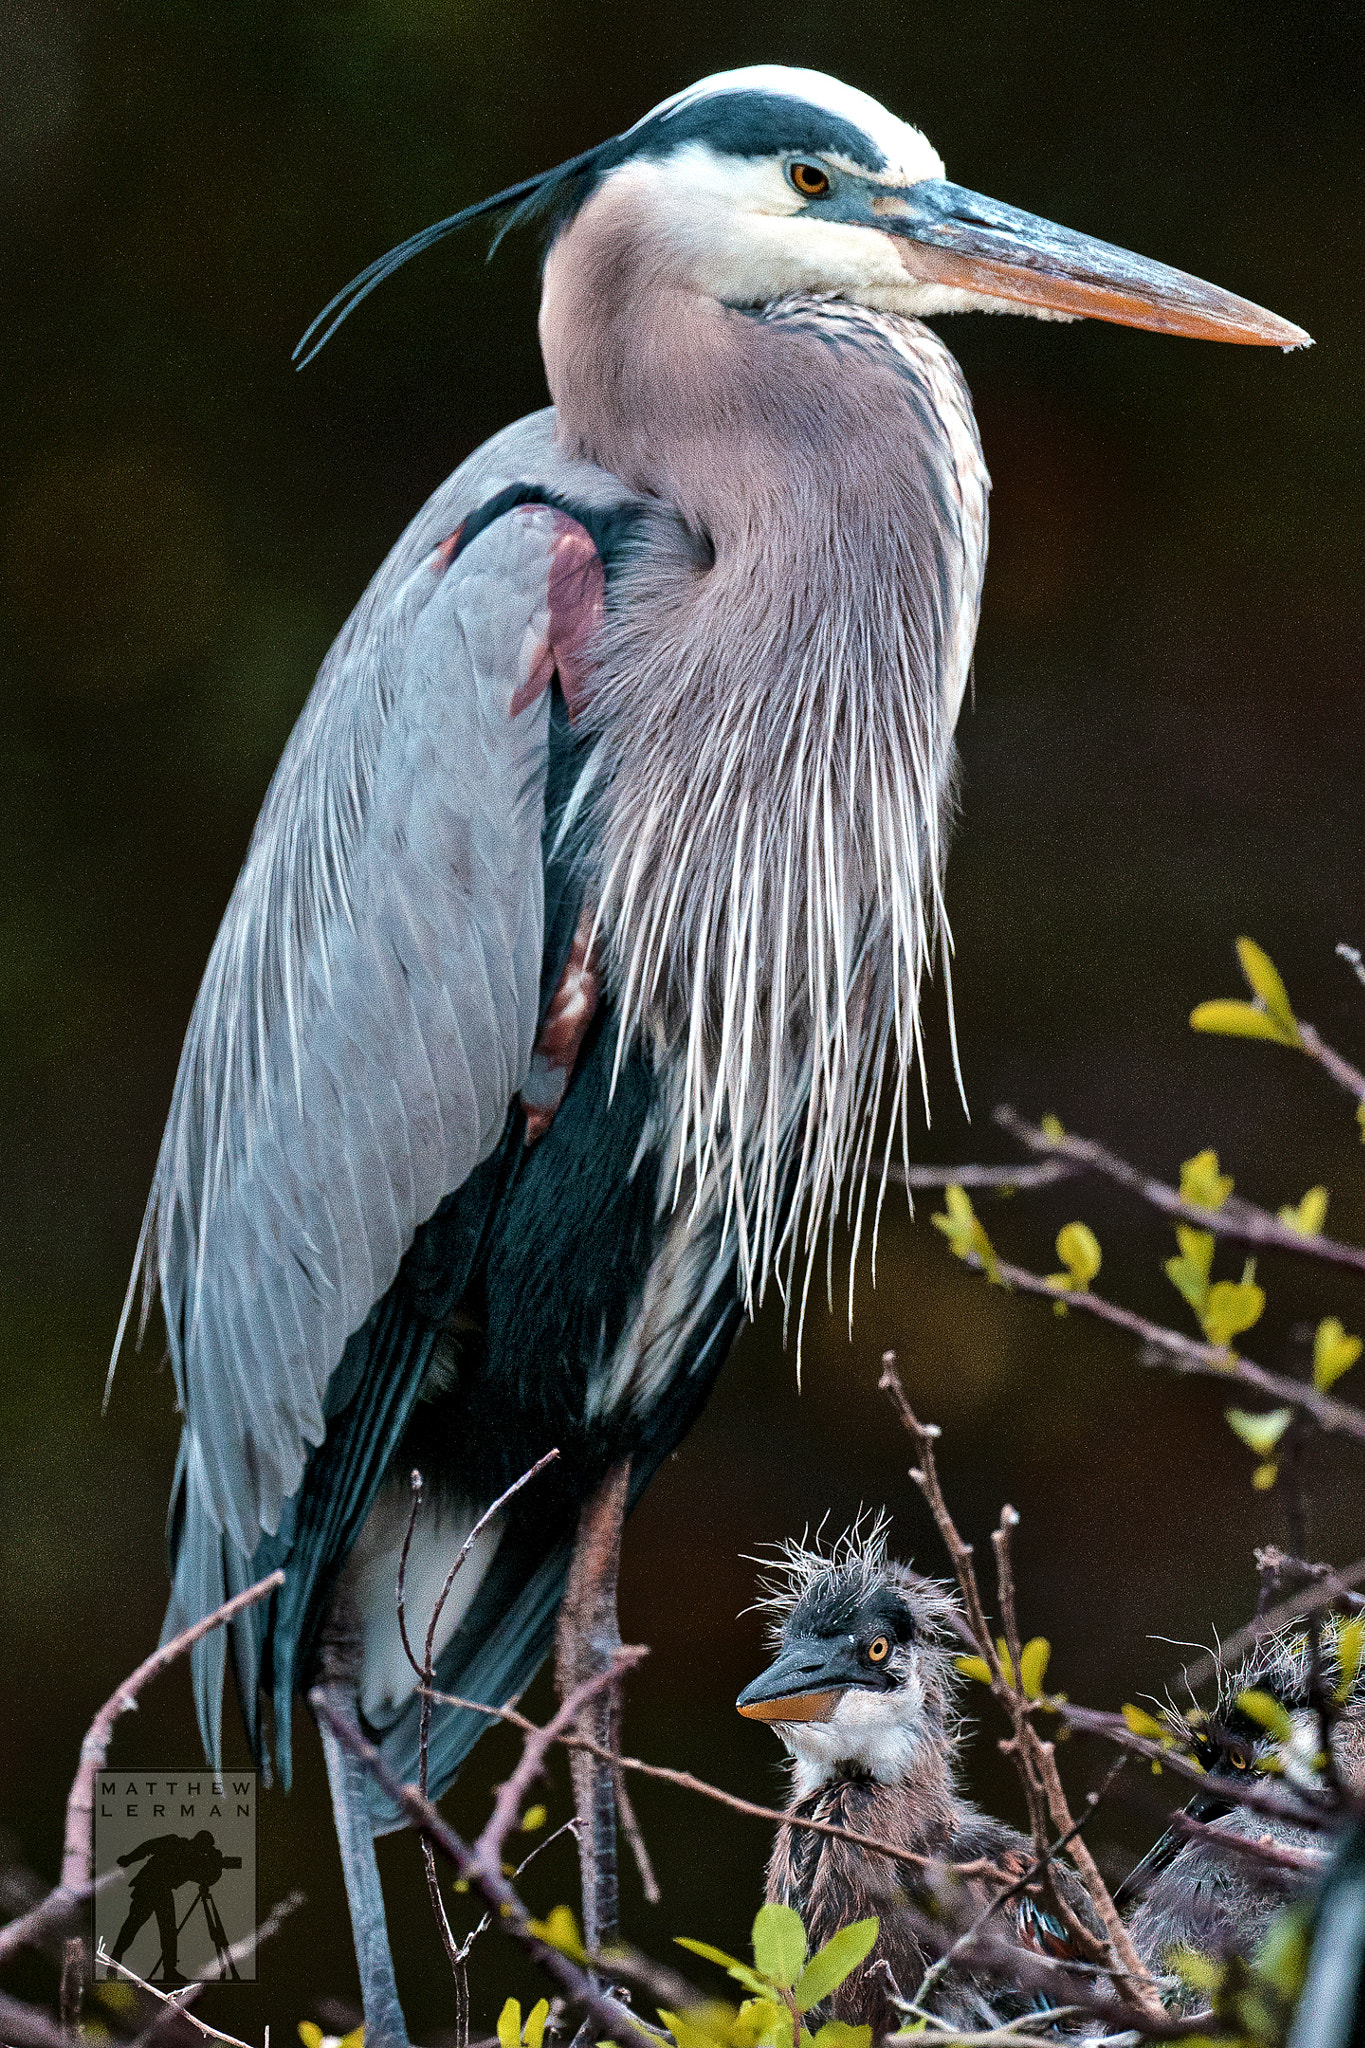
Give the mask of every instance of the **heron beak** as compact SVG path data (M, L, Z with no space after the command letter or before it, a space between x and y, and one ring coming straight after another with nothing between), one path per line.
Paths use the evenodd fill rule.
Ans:
M1193 276L947 182L929 179L870 198L873 223L901 243L901 260L911 277L1019 306L1197 338L1292 349L1312 345L1309 334L1261 307Z
M736 1708L743 1717L769 1722L825 1722L831 1718L851 1680L852 1670L846 1675L844 1667L849 1661L849 1639L828 1640L814 1637L799 1637L784 1646L776 1661L737 1696Z

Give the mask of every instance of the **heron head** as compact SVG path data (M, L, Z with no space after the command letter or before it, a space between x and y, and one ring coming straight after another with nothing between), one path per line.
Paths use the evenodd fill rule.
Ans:
M1302 329L1214 285L954 184L927 138L868 95L818 71L762 64L717 74L660 103L624 134L426 229L368 267L320 314L295 351L306 362L353 307L401 262L478 216L503 210L509 224L540 219L555 241L588 211L618 229L657 283L689 289L735 308L767 305L793 294L828 294L906 317L979 309L1063 319L1089 317L1189 336L1294 348L1311 341Z
M746 1718L768 1721L795 1759L804 1784L814 1785L849 1766L883 1783L895 1783L916 1772L929 1750L945 1761L956 1727L956 1677L950 1648L955 1604L945 1588L886 1557L884 1524L878 1520L865 1536L856 1525L829 1550L785 1545L762 1602L773 1619L773 1661L737 1698L737 1710Z

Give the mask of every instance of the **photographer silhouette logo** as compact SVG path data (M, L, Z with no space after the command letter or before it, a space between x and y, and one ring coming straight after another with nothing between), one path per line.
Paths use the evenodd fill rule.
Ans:
M98 1978L117 1978L106 1957L160 1987L215 1978L256 1981L256 1957L245 1948L256 1925L256 1847L257 1773L245 1769L216 1775L201 1768L181 1771L101 1770L96 1777L94 1809L94 1867L96 1878L115 1870L121 1877L95 1894L93 1905Z

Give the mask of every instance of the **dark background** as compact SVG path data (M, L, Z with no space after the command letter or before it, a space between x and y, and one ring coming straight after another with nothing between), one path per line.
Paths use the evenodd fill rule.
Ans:
M1337 939L1362 941L1358 549L1363 504L1359 49L1346 6L896 7L787 0L721 10L447 0L7 2L0 23L0 566L2 670L0 1384L0 1814L20 1855L55 1876L62 1803L89 1714L156 1639L164 1596L162 1518L177 1432L157 1338L122 1366L107 1422L99 1394L186 1015L268 775L321 656L375 565L433 485L496 426L541 402L534 247L511 239L488 268L477 230L400 273L301 378L288 351L312 313L366 260L434 217L620 130L663 95L718 67L781 58L838 72L926 128L959 181L1206 275L1308 326L1319 346L1295 358L1090 327L967 317L941 323L974 389L994 485L993 542L949 891L970 1128L955 1100L938 988L931 992L932 1159L1011 1155L988 1119L998 1100L1058 1114L1164 1173L1211 1141L1246 1191L1274 1205L1325 1181L1338 1235L1365 1232L1360 1140L1346 1098L1293 1053L1191 1035L1191 1003L1238 988L1231 940L1249 930L1275 955L1301 1011L1358 1060L1365 1051L1365 994L1332 957ZM933 1571L944 1562L906 1474L908 1448L874 1389L880 1349L895 1343L920 1409L944 1425L943 1469L965 1527L982 1545L1003 1498L1020 1508L1024 1625L1054 1641L1053 1683L1103 1705L1161 1686L1179 1657L1150 1635L1205 1639L1247 1613L1253 1543L1284 1537L1282 1496L1254 1494L1217 1386L1149 1374L1115 1335L988 1289L894 1201L884 1222L877 1291L861 1272L853 1343L842 1308L812 1311L800 1392L775 1310L744 1336L706 1417L654 1487L628 1534L623 1631L655 1646L628 1703L630 1746L770 1797L777 1745L730 1706L761 1656L748 1551L864 1503L892 1508L897 1549ZM260 1986L204 2001L220 2025L277 2038L355 1984L315 1741L301 1733L298 1788L264 1799L261 1903L300 1883L309 1903L263 1960ZM766 1830L648 1787L639 1800L666 1894L651 1912L628 1880L627 1931L660 1953L675 1932L737 1945L760 1898ZM1080 1213L1100 1232L1111 1293L1187 1327L1160 1270L1170 1233L1089 1185L986 1211L1003 1249L1046 1271L1057 1226ZM402 1985L419 2039L450 2023L451 1998L409 1837L383 1848ZM1365 1324L1359 1282L1264 1259L1271 1309L1249 1348L1271 1366L1297 1365L1294 1324L1330 1311ZM114 1759L170 1765L197 1755L183 1670L118 1728ZM1343 1562L1361 1551L1359 1461L1334 1452L1311 1460L1314 1549ZM1114 1863L1150 1839L1163 1786L1137 1779L1094 1830ZM475 2027L530 1979L495 1934L476 1952ZM972 1786L1017 1819L1013 1785L985 1724L968 1748ZM448 1804L471 1827L507 1757L490 1740ZM568 1857L527 1875L538 1908L572 1895ZM1067 1765L1079 1793L1101 1761L1076 1744ZM553 1819L569 1810L562 1759L549 1796ZM37 1965L14 1988L51 1992Z

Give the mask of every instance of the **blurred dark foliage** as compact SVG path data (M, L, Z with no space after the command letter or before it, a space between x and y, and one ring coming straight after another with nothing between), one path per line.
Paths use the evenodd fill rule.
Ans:
M930 992L931 1157L1008 1156L987 1115L999 1099L1059 1115L1165 1173L1210 1141L1248 1192L1275 1205L1325 1180L1337 1235L1365 1232L1359 1132L1324 1078L1286 1051L1193 1038L1191 1003L1238 987L1230 941L1247 929L1274 954L1300 1011L1358 1059L1365 1048L1365 995L1331 958L1336 939L1365 941L1358 881L1361 836L1362 206L1358 27L1346 6L1138 4L1126 9L755 4L740 10L429 0L9 0L0 18L0 651L6 803L0 912L0 1324L6 1356L0 1398L0 1785L21 1852L51 1875L65 1790L88 1713L156 1637L164 1591L160 1527L177 1432L155 1332L98 1417L105 1363L190 1001L270 770L330 638L406 518L470 447L544 396L535 341L536 249L470 234L401 272L301 378L288 351L312 313L362 263L421 224L623 127L665 93L715 68L776 57L836 71L922 124L965 183L1204 274L1308 326L1319 347L1294 359L1097 328L971 317L944 324L974 389L995 485L992 552L949 888L969 1127L955 1098L939 987ZM730 1710L760 1651L746 1551L865 1502L892 1506L900 1549L942 1568L874 1378L881 1348L896 1343L917 1408L946 1425L942 1467L964 1526L981 1537L1005 1496L1020 1509L1025 1626L1054 1640L1053 1682L1106 1705L1160 1684L1177 1655L1148 1634L1206 1639L1249 1607L1252 1543L1283 1536L1279 1497L1253 1494L1214 1387L1153 1377L1113 1335L987 1289L893 1198L881 1229L876 1293L863 1260L853 1343L842 1302L810 1312L800 1393L776 1301L742 1342L707 1416L640 1508L627 1543L623 1633L656 1647L630 1695L630 1745L757 1793L776 1790L773 1741ZM262 1900L301 1882L311 1895L264 1962L261 1983L208 2005L222 2025L277 2037L354 1982L315 1743L303 1740L296 1793L266 1800ZM764 1830L645 1786L639 1802L665 1885L661 1909L627 1903L630 1932L656 1950L680 1929L740 1944L760 1892ZM1104 1242L1110 1291L1155 1314L1181 1314L1159 1271L1169 1234L1089 1186L982 1208L1002 1251L1046 1269L1058 1224L1083 1213ZM451 2002L412 1841L384 1846L400 1972L419 2035L448 2024ZM1254 1355L1283 1367L1304 1314L1365 1320L1365 1289L1262 1261L1271 1304ZM1315 1459L1313 1546L1342 1560L1361 1549L1359 1468L1332 1450ZM118 1760L190 1761L196 1751L186 1683L175 1677L118 1734ZM1095 1830L1115 1860L1150 1839L1160 1788L1149 1782ZM494 1936L475 1953L475 2026L509 1990L537 1994ZM1013 1787L983 1726L970 1759L975 1788L1015 1817ZM450 1803L470 1821L504 1758L492 1738ZM571 1895L570 1861L552 1850L527 1884L538 1906ZM1101 1764L1075 1747L1078 1784Z

